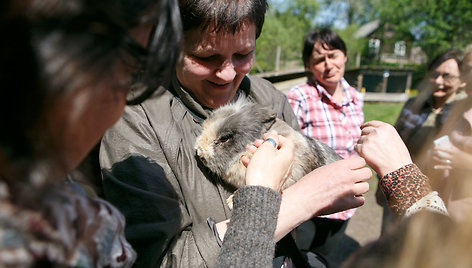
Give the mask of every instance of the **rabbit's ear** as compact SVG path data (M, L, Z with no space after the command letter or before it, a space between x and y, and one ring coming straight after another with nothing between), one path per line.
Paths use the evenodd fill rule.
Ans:
M272 126L275 122L277 114L275 113L268 113L266 119L265 117L262 123L263 127L262 129L264 133L268 131Z

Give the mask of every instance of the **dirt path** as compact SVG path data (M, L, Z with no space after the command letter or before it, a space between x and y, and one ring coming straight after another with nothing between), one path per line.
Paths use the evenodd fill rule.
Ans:
M382 208L376 203L375 196L375 192L377 188L377 180L375 176L369 181L370 187L369 192L365 195L366 199L366 203L362 207L358 208L354 216L353 216L348 224L346 231L346 236L341 241L337 248L337 250L328 257L333 264L333 268L339 267L340 265L353 251L371 241L375 240L380 236L382 215Z

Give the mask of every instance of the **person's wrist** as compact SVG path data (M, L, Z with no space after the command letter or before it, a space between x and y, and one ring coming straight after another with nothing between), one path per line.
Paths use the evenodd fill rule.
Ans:
M294 229L302 223L310 219L305 216L308 214L303 211L304 207L299 205L297 201L297 194L290 190L293 186L284 190L282 196L281 194L282 199L280 209L278 216L276 231L274 235L274 240L277 242Z
M379 173L380 176L383 177L404 167L409 165L413 163L411 160L404 160L406 161L396 162L398 163L392 162L388 166L384 166L380 168Z
M290 187L283 190L282 199L289 203L295 213L298 214L296 218L297 220L297 226L302 223L316 215L319 211L312 204L319 204L321 203L311 200L306 200L305 197L309 196L309 193L303 193L303 185L301 185L301 180Z
M251 186L259 186L269 188L275 191L279 192L278 187L273 180L269 179L268 178L267 180L268 176L260 174L261 175L250 176L246 181L246 185Z

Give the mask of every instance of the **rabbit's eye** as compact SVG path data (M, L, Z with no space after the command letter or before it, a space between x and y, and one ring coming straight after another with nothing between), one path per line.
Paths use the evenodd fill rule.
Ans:
M233 137L233 134L226 134L222 136L218 139L217 144L225 143L226 142Z

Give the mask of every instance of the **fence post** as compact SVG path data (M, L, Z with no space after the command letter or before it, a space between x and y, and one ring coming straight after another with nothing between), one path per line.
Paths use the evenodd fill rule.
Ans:
M411 89L412 79L412 72L408 72L407 74L406 89L409 89L407 90Z
M280 57L281 51L281 47L279 46L277 46L276 51L276 55L275 70L277 72L279 71Z
M357 89L360 93L362 91L363 85L363 75L360 71L359 69L359 73L357 77Z
M388 79L390 75L389 70L384 70L383 74L382 91L380 92L385 93L387 92Z

